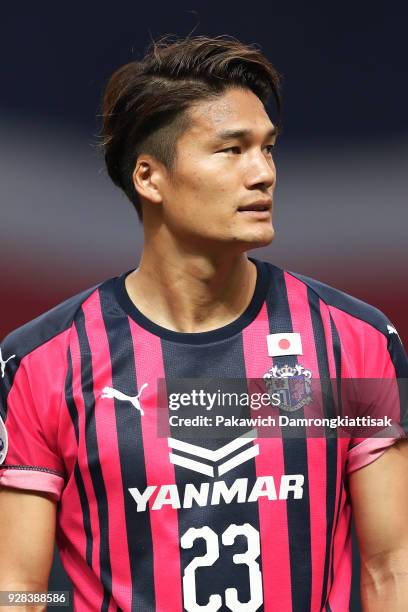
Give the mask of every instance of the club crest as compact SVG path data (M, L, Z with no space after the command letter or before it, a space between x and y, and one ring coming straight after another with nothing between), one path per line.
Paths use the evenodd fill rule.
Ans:
M272 395L279 393L281 402L279 408L287 412L293 412L298 410L311 403L312 399L311 388L311 381L312 375L311 371L306 369L302 366L297 364L293 367L285 365L280 368L273 366L264 374L263 379L265 380L267 391L272 401Z

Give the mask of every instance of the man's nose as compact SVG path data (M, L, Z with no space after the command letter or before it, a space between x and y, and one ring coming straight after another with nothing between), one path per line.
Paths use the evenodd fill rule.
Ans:
M262 185L267 188L272 187L276 181L276 167L271 157L266 157L262 152L253 156L249 161L249 166L247 170L247 188L252 188L259 185Z

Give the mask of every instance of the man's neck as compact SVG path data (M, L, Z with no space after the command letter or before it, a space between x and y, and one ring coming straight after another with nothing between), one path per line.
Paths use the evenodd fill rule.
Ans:
M170 330L187 333L193 333L209 331L226 325L237 319L247 308L254 294L257 275L256 266L249 261L245 253L229 257L211 257L195 254L169 255L165 258L151 250L144 249L138 269L126 277L126 289L131 299L142 314L155 323Z

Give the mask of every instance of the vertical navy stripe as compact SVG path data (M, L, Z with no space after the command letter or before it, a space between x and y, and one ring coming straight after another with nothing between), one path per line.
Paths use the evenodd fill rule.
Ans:
M81 358L81 383L85 409L85 437L89 471L92 481L98 506L98 510L100 537L100 563L101 579L104 591L104 596L100 612L108 612L109 605L112 588L112 578L109 548L109 522L107 496L100 463L95 418L95 399L93 385L93 376L90 346L86 331L84 314L82 308L77 315L75 325L78 336Z
M334 358L335 362L337 386L337 402L339 413L341 415L342 398L341 375L342 371L341 362L341 345L339 335L336 326L330 314L330 316ZM334 533L336 533L337 528L340 515L341 502L343 487L343 482L341 482L339 489L339 497L337 506ZM334 580L334 536L332 540L331 561L330 576L332 585Z
M85 488L77 457L74 469L74 476L79 495L82 512L83 524L86 540L86 563L92 568L93 537L92 535L89 504L87 497ZM68 348L67 358L68 364L65 386L65 398L68 409L74 428L77 445L77 448L79 445L78 413L73 394L73 377L72 358L70 348Z
M336 378L337 380L341 380L342 369L341 366L341 345L339 335L333 319L330 314L331 331L332 335L333 348L334 360L335 360Z
M342 397L341 395L342 389L342 385L341 376L342 372L341 345L339 334L333 319L330 315L334 357L335 361L338 396L338 405L341 414ZM360 607L361 605L359 594L359 581L360 571L358 547L355 536L354 529L352 529L352 587L350 595L350 606L352 607L355 602L356 596ZM336 531L340 515L340 511L343 488L343 483L341 483L339 494L338 506L337 508L334 534ZM333 538L331 555L332 555L330 574L332 584L334 579L334 538Z
M322 387L322 391L324 395L324 416L330 418L335 418L337 415L336 407L332 390L328 358L325 332L320 310L320 300L316 293L308 286L307 293L310 310L318 363L320 383ZM336 431L329 428L326 432L326 435L336 435Z
M143 493L147 486L143 438L141 426L141 413L129 402L125 402L115 399L114 403L120 465L123 485L124 509L126 518L127 551L123 553L129 555L130 568L132 584L132 611L151 612L156 611L154 583L153 545L149 510L137 513L135 502L128 489L136 487ZM112 298L110 294L101 290L100 295L102 313L108 340L112 371L112 387L130 396L135 396L138 392L133 343L129 321L126 315L118 316L112 303Z
M323 608L327 599L328 593L330 554L332 547L332 539L334 535L333 529L335 510L337 475L338 446L337 433L335 429L326 428L326 546L321 607ZM330 417L336 417L336 408L332 391L325 333L320 310L320 303L319 298L315 292L308 286L307 293L310 310L318 363L319 375L324 401L323 407L325 416Z
M285 474L304 474L303 499L287 499L288 532L291 576L292 604L293 612L308 612L311 606L312 573L311 550L310 510L307 445L305 428L297 427L296 432L296 437L290 437L290 432L284 428L282 437L285 469ZM281 333L293 331L292 321L283 271L275 267L271 267L269 290L267 298L267 305L270 333ZM297 364L297 356L279 356L273 358L274 364L281 368L286 364L293 367ZM305 415L302 408L295 413L297 417L301 418ZM280 414L288 414L281 410Z
M248 523L260 534L258 504L254 502L237 503L236 496L228 505L222 500L218 505L210 505L211 494L213 481L224 481L228 489L238 477L248 479L247 492L251 490L256 478L255 459L250 459L220 477L206 476L179 466L175 466L175 480L182 500L186 483L193 483L199 490L202 483L210 483L210 492L206 507L201 507L194 503L192 508L179 509L178 514L179 533L181 538L190 527L197 528L208 526L217 535L219 547L219 556L210 567L198 567L196 574L197 602L201 606L206 604L212 594L219 594L223 602L222 610L228 610L225 604L225 591L229 588L236 588L240 602L247 602L250 597L248 574L248 565L233 562L233 554L245 552L249 547L245 536L239 535L232 546L225 546L222 541L222 534L232 523L239 526ZM247 394L246 375L242 333L229 339L206 345L184 345L162 339L163 359L168 394L176 384L175 379L186 378L197 378L197 388L199 388L199 379L243 379L238 383L234 383L234 391ZM191 549L181 549L181 569L183 577L187 566L194 558L205 554L206 547L203 539L197 539ZM191 443L214 450L223 446L232 439L243 434L231 432L231 438L204 438L189 440ZM171 430L172 437L181 438L176 427ZM262 573L261 553L256 560ZM238 415L235 406L228 414ZM246 412L242 417L249 416ZM259 612L264 609L261 605Z

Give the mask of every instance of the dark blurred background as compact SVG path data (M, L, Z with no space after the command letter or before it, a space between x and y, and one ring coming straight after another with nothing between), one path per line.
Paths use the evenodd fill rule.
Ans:
M275 208L276 239L272 246L255 254L286 268L318 278L379 307L391 318L403 338L408 339L408 288L406 280L408 133L406 116L408 106L406 25L408 14L407 4L388 2L329 3L319 0L311 3L253 0L240 7L236 2L189 1L174 3L99 2L43 3L16 2L3 5L0 28L1 74L0 86L1 292L0 336L80 290L137 266L142 244L142 232L133 208L105 176L102 159L96 148L100 95L111 72L123 63L140 58L151 37L167 34L231 34L248 43L257 43L282 75L285 106L285 128L275 153L278 175ZM67 584L57 558L49 588ZM351 611L360 611L354 583Z

